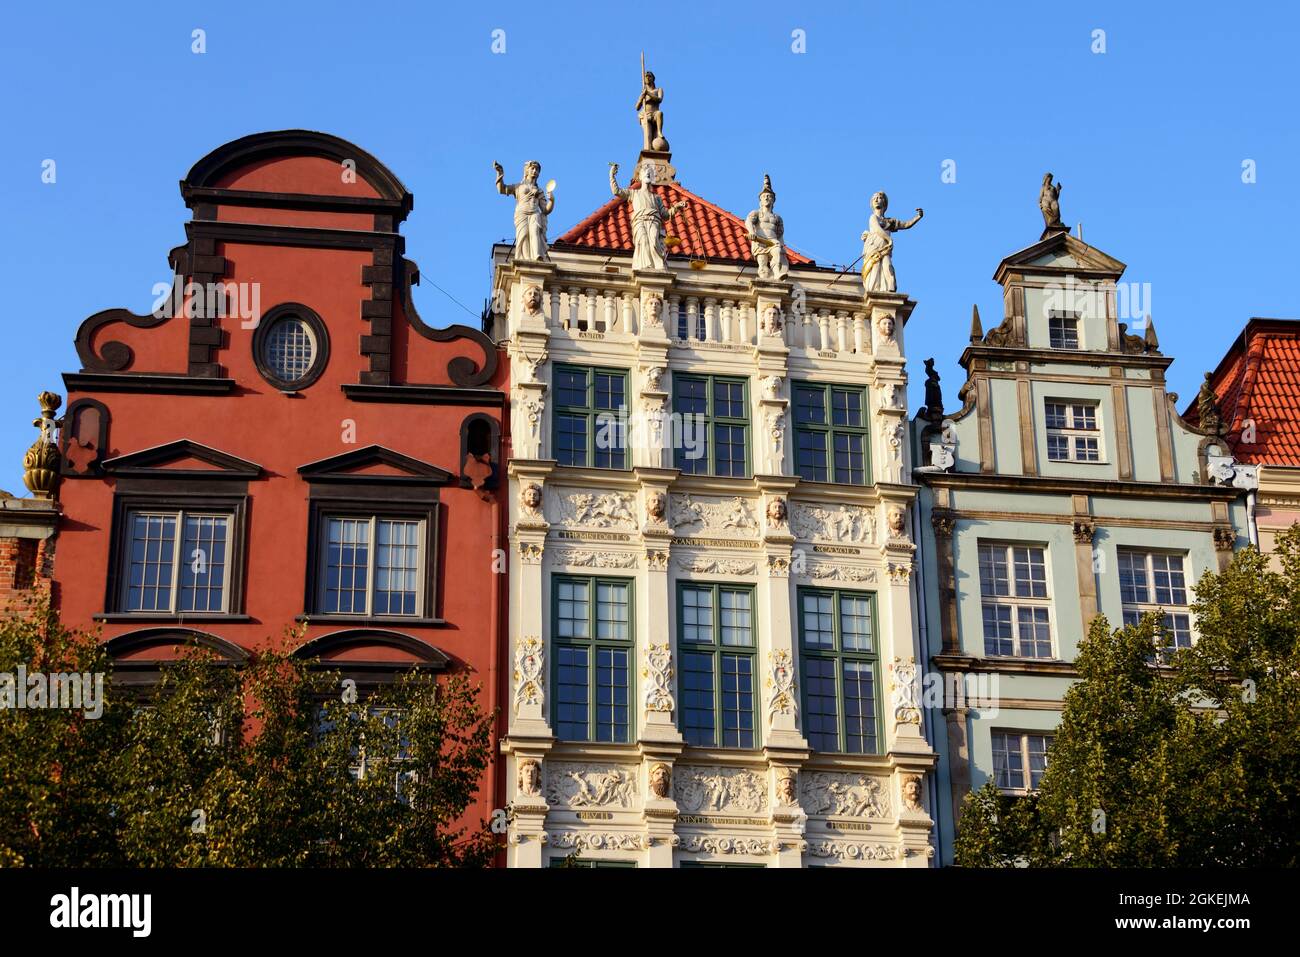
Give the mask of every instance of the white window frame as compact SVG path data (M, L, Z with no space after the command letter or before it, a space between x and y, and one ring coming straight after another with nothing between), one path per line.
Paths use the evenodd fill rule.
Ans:
M1014 658L1038 661L1057 660L1052 580L1048 546L1042 543L993 540L977 540L977 564L981 601L980 632L984 657ZM1011 608L1013 655L993 655L988 652L987 639L984 633L984 608L988 605ZM1046 609L1049 638L1049 654L1045 656L1027 656L1022 653L1020 630L1020 612L1029 609ZM1045 595L1018 594L1014 553L1016 549L1039 551L1042 556ZM984 564L982 558L985 549L1001 551L1008 570L1008 595L985 594L983 575Z
M1175 643L1163 645L1161 650L1169 651L1193 646L1197 638L1194 619L1188 599L1192 588L1187 553L1167 550L1119 547L1116 554L1117 570L1121 556L1126 555L1140 556L1143 561L1146 584L1146 601L1134 602L1125 600L1121 589L1122 619L1125 625L1134 624L1145 614L1163 612L1166 623L1166 633ZM1156 601L1156 591L1154 561L1155 557L1179 559L1183 582L1183 604L1163 603ZM1187 622L1187 645L1177 644L1176 630L1168 627L1168 619L1175 615L1185 615Z
M1049 462L1088 464L1106 464L1100 403L1096 400L1084 399L1046 398L1043 403L1043 410L1047 458ZM1048 406L1063 405L1066 411L1066 427L1056 427L1049 425ZM1051 453L1051 440L1055 437L1066 438L1069 455L1064 458L1053 457ZM1084 458L1079 456L1079 440L1090 439L1096 442L1096 458ZM1079 408L1092 409L1094 429L1078 425L1079 419L1087 417L1076 415Z
M407 516L341 511L322 513L319 537L317 607L321 616L360 617L391 619L397 621L424 617L425 577L427 573L426 545L428 532L426 518L418 515ZM417 525L416 600L414 612L409 614L378 613L373 611L374 604L377 551L377 524L380 520L396 522L413 522ZM329 554L329 524L332 520L353 521L365 521L369 523L365 601L365 611L327 610Z
M124 547L121 558L119 607L126 614L145 616L152 615L215 615L228 613L231 594L232 536L235 520L234 513L209 508L187 509L156 508L142 506L126 508L124 515ZM224 564L225 578L221 587L221 604L219 609L197 609L183 610L179 608L180 572L182 561L181 549L184 538L184 524L187 517L198 518L220 518L225 520ZM154 609L131 609L129 598L131 586L131 554L134 541L134 521L137 516L154 517L171 517L175 522L175 532L172 549L168 607Z
M1035 793L1040 789L1032 784L1033 773L1030 761L1029 738L1035 737L1044 739L1044 774L1050 763L1048 756L1055 737L1054 732L1037 730L1020 730L1001 728L991 730L990 739L992 779L994 783L1004 794L1023 795ZM1014 739L1018 746L1018 751L1021 761L1022 787L1004 786L999 782L996 757L999 752L995 741L1000 735Z

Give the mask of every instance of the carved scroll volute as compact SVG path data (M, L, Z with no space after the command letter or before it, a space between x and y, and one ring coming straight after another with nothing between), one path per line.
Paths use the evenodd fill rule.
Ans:
M403 312L412 329L422 337L433 342L446 343L461 339L469 340L483 351L483 361L479 363L466 356L456 356L447 362L447 374L455 385L464 388L481 387L490 381L497 369L498 353L490 338L482 332L464 325L456 324L439 329L433 328L424 323L414 305L411 287L419 283L419 268L413 261L402 259L404 274L401 284Z

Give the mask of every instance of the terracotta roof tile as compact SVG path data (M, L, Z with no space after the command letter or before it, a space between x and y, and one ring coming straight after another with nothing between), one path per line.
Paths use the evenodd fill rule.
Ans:
M1300 467L1300 321L1252 319L1211 378L1222 416L1229 424L1228 436L1237 459L1245 463ZM1255 442L1241 442L1242 432L1248 422L1254 423ZM1194 398L1183 418L1198 424L1197 404Z
M744 220L704 199L675 183L657 184L653 187L667 206L684 199L688 205L668 224L668 235L680 238L680 245L668 248L669 256L743 263L754 263ZM630 209L625 200L614 198L552 242L555 247L579 247L602 251L629 252L633 249ZM814 261L787 246L787 256L792 265L815 265Z

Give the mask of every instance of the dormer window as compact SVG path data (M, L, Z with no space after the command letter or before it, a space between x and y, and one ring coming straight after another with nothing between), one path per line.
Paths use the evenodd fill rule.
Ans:
M1086 402L1050 400L1045 403L1045 420L1047 435L1047 452L1049 461L1070 462L1101 462L1100 434L1097 403Z
M1080 349L1079 330L1079 320L1077 316L1069 315L1054 314L1049 317L1049 344L1052 349L1071 350L1076 350Z

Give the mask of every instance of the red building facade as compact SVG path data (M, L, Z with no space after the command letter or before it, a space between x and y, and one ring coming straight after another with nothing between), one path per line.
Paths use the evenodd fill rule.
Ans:
M465 325L436 329L424 323L411 300L419 269L405 257L401 225L413 207L412 196L388 168L357 146L323 133L284 131L252 135L220 147L195 164L180 186L191 215L184 244L170 251L174 287L148 316L113 308L85 319L75 337L82 370L64 375L68 396L59 448L62 477L53 592L66 624L100 627L123 680L143 682L191 636L234 662L280 638L287 626L306 630L297 653L326 660L365 687L414 665L432 671L467 670L480 685L484 710L498 706L502 579L502 439L507 367L486 335ZM494 777L467 813L481 819L499 805Z

